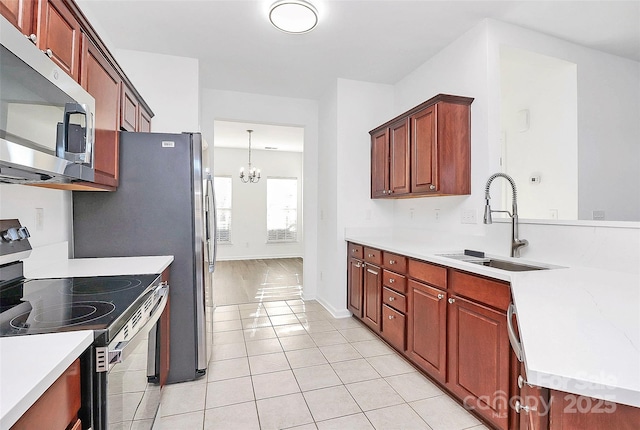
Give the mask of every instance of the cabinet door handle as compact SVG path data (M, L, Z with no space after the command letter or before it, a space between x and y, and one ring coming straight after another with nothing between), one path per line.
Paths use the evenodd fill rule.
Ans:
M396 299L392 296L390 296L388 300L390 301L388 302L391 302L395 300Z
M393 191L392 190L388 190L388 194L392 194Z
M438 294L437 296L438 300L440 300L444 298L444 295L442 294Z
M386 189L385 191L384 189L382 193L386 195L387 193Z
M389 281L390 284L392 284L396 281L392 278L390 278Z
M436 186L432 184L429 186L430 191L431 190L435 190L436 188Z
M518 400L516 400L514 410L518 413L522 412L520 411L527 413L531 410L535 410L535 408L532 408L528 406L522 405L522 403Z
M32 43L36 44L37 42L37 38L36 34L33 34L33 33L29 35L25 35Z
M42 52L46 53L44 54L46 55L50 58L54 57L53 56L53 51L49 48Z
M393 315L389 315L388 318L390 320L394 319L394 316Z
M369 258L373 258L374 256L374 254L369 253L368 256Z
M449 298L448 301L451 305L452 304L455 302L455 299L453 298Z
M517 379L517 383L518 387L522 389L524 385L525 382L523 376L521 375L519 375Z
M513 349L516 356L521 363L523 359L522 347L520 341L517 337L513 325L512 321L515 314L515 307L513 303L511 303L508 308L506 318L507 316L507 327L508 335L512 349Z
M358 262L355 267L357 268L361 268L362 266L360 262Z

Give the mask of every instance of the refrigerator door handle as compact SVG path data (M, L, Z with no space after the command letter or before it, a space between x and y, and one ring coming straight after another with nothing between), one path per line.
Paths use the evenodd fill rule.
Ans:
M209 273L213 273L215 269L215 264L217 256L217 240L216 236L217 228L217 211L215 193L211 174L207 174L207 212L206 233L209 261ZM214 226L213 231L214 233L212 238L209 226L209 216L211 208L213 208L213 220Z

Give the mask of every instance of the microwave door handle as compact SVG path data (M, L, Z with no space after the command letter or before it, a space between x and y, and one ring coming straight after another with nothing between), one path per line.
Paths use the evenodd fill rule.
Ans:
M57 140L56 155L60 158L66 158L68 147L69 127L71 114L81 114L85 115L85 120L88 122L92 120L88 114L88 109L87 105L76 103L66 103L65 105L61 136L61 138ZM92 140L85 136L85 153L81 162L87 163L91 161L91 146ZM92 130L93 128L87 122L85 130ZM78 162L75 158L73 161Z

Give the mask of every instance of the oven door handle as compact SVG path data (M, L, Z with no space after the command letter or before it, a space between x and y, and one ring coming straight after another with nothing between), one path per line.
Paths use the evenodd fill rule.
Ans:
M160 297L149 313L149 317L142 328L138 331L128 340L123 340L116 343L115 347L108 347L96 348L97 358L98 363L96 371L98 372L110 370L115 365L125 360L131 351L128 350L137 348L139 339L149 332L159 319L166 305L168 299L169 287L168 283L164 281L157 286L152 293L156 297ZM106 359L106 365L101 366L100 362Z

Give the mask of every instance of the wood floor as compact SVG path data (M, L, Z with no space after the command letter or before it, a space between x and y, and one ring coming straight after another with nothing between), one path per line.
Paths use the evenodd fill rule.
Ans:
M301 258L286 258L282 259L267 259L224 261L217 261L214 276L214 299L216 306L279 300L292 300L301 298L302 288L302 276L303 264Z

